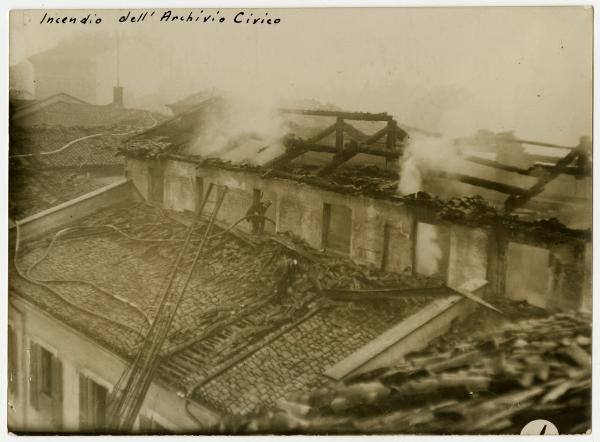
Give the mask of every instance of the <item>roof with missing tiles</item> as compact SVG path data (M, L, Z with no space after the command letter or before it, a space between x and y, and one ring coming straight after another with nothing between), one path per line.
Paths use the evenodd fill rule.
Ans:
M163 361L159 367L159 377L179 391L187 391L198 401L228 414L243 413L293 393L306 391L325 381L323 373L328 366L339 361L426 303L428 298L408 298L401 300L375 302L359 306L344 302L333 302L320 296L310 275L316 275L324 288L341 284L335 274L349 274L364 288L385 285L413 287L437 285L439 281L409 275L387 274L357 266L341 258L321 257L319 264L297 256L301 266L286 297L279 299L273 297L277 262L280 257L291 253L289 249L269 239L254 248L229 235L211 239L204 264L196 269L161 353ZM85 228L68 230L53 242L54 234L23 245L17 260L20 273L38 281L28 281L17 274L13 264L10 270L10 288L12 293L27 299L107 348L128 359L133 357L155 313L159 291L178 249L185 227L157 209L140 202L136 206L105 208L76 224Z

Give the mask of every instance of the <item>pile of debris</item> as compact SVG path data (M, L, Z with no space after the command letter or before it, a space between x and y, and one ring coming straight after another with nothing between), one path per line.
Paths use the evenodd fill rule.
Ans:
M409 204L417 204L421 206L427 206L436 212L438 217L442 220L478 227L493 226L503 228L507 233L516 232L531 234L541 238L550 239L554 241L559 240L581 239L587 241L591 240L591 229L571 229L556 218L543 219L536 212L529 214L507 213L495 207L479 195L456 197L446 201L425 192L418 192L413 194L402 197L402 201Z
M478 195L471 196L456 197L447 201L438 213L442 219L452 220L457 218L461 219L465 217L474 222L478 222L497 213L497 210L493 207L482 197Z
M121 155L142 160L147 159L156 159L173 151L176 149L169 143L158 140L152 140L154 139L146 140L147 139L141 140L133 139L122 143L117 148L117 155Z
M443 281L437 278L414 274L410 271L399 273L386 272L376 268L355 264L351 259L342 257L336 254L325 251L317 251L309 246L301 239L289 233L279 233L277 237L279 242L286 246L289 254L301 257L314 264L310 271L319 281L319 289L337 289L360 290L403 287L407 289L411 288L438 287L443 285Z
M248 433L261 433L265 432L322 434L327 433L491 434L518 434L527 423L536 419L545 419L554 423L562 434L585 433L591 426L591 317L573 312L528 319L509 324L484 338L467 339L463 342L446 342L419 353L410 355L400 365L371 371L315 391L308 395L300 395L278 403L276 408L264 409L240 422L225 424L226 429Z

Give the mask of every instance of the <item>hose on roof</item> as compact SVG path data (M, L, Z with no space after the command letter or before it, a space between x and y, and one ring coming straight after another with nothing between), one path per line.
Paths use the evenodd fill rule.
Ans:
M34 278L31 274L34 268L38 266L41 262L47 258L54 245L61 236L71 231L83 228L87 228L87 226L80 227L71 227L60 230L54 235L48 247L42 256L27 269L25 273L26 277L32 280L43 283L75 283L87 285L104 294L115 299L120 302L126 304L140 314L148 325L151 325L151 320L141 308L134 303L126 299L112 293L111 293L92 282L78 279L65 279L61 280L53 279L44 279Z
M100 133L84 136L71 141L62 146L55 150L36 153L18 154L13 155L9 155L9 159L12 158L20 158L51 155L59 153L73 145L81 141L88 139L95 138L103 136L123 136L130 135L142 132L150 129L154 127L158 124L158 120L155 119L149 111L148 114L154 121L154 122L150 127L142 129L137 129L133 131L117 133Z
M144 242L181 242L185 240L181 239L145 238L140 238L132 236L115 226L111 224L95 226L78 226L65 228L55 233L49 245L41 257L37 260L24 272L19 269L18 262L18 255L20 243L20 231L19 222L16 222L16 240L14 260L14 265L18 275L29 282L45 288L53 293L65 302L81 311L121 325L138 334L144 336L139 332L131 327L75 304L68 300L58 292L48 285L48 283L68 283L85 284L106 295L122 303L135 310L138 314L142 316L147 325L151 325L151 320L141 307L130 301L124 298L109 292L92 282L78 279L65 279L61 280L53 279L47 279L43 280L33 277L31 273L41 262L45 260L60 237L70 232L85 229L110 229L130 240ZM274 224L273 219L258 215L242 217L226 229L221 232L210 236L208 239L213 239L221 236L230 231L243 221L250 218L263 218ZM208 250L210 251L218 247L223 243L220 243Z
M126 324L114 320L96 312L80 306L70 301L50 286L44 282L31 278L18 267L18 256L20 244L20 224L17 220L15 224L16 233L15 246L15 252L13 258L13 263L18 276L32 284L46 289L64 302L77 310L100 319L113 323L126 329L143 338L145 336L139 331Z

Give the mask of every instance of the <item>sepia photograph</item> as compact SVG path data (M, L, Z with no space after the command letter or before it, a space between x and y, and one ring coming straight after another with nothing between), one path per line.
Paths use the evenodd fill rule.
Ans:
M90 434L95 435L589 435L592 427L593 10L591 6L355 7L144 9L11 9L8 18L8 141L7 430L16 435Z

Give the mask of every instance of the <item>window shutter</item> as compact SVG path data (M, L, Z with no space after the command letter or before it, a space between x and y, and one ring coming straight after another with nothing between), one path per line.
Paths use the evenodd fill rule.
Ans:
M139 414L139 429L140 433L149 433L151 430L151 419L142 414Z
M29 382L30 404L34 409L39 410L39 365L40 347L36 344L30 340L30 349L29 356L30 360L29 375Z
M80 431L87 431L89 427L88 420L88 384L87 379L83 374L79 374L79 413Z
M62 367L62 363L59 358L53 356L52 361L52 401L53 407L52 414L55 427L58 431L62 428L63 402L63 390Z

